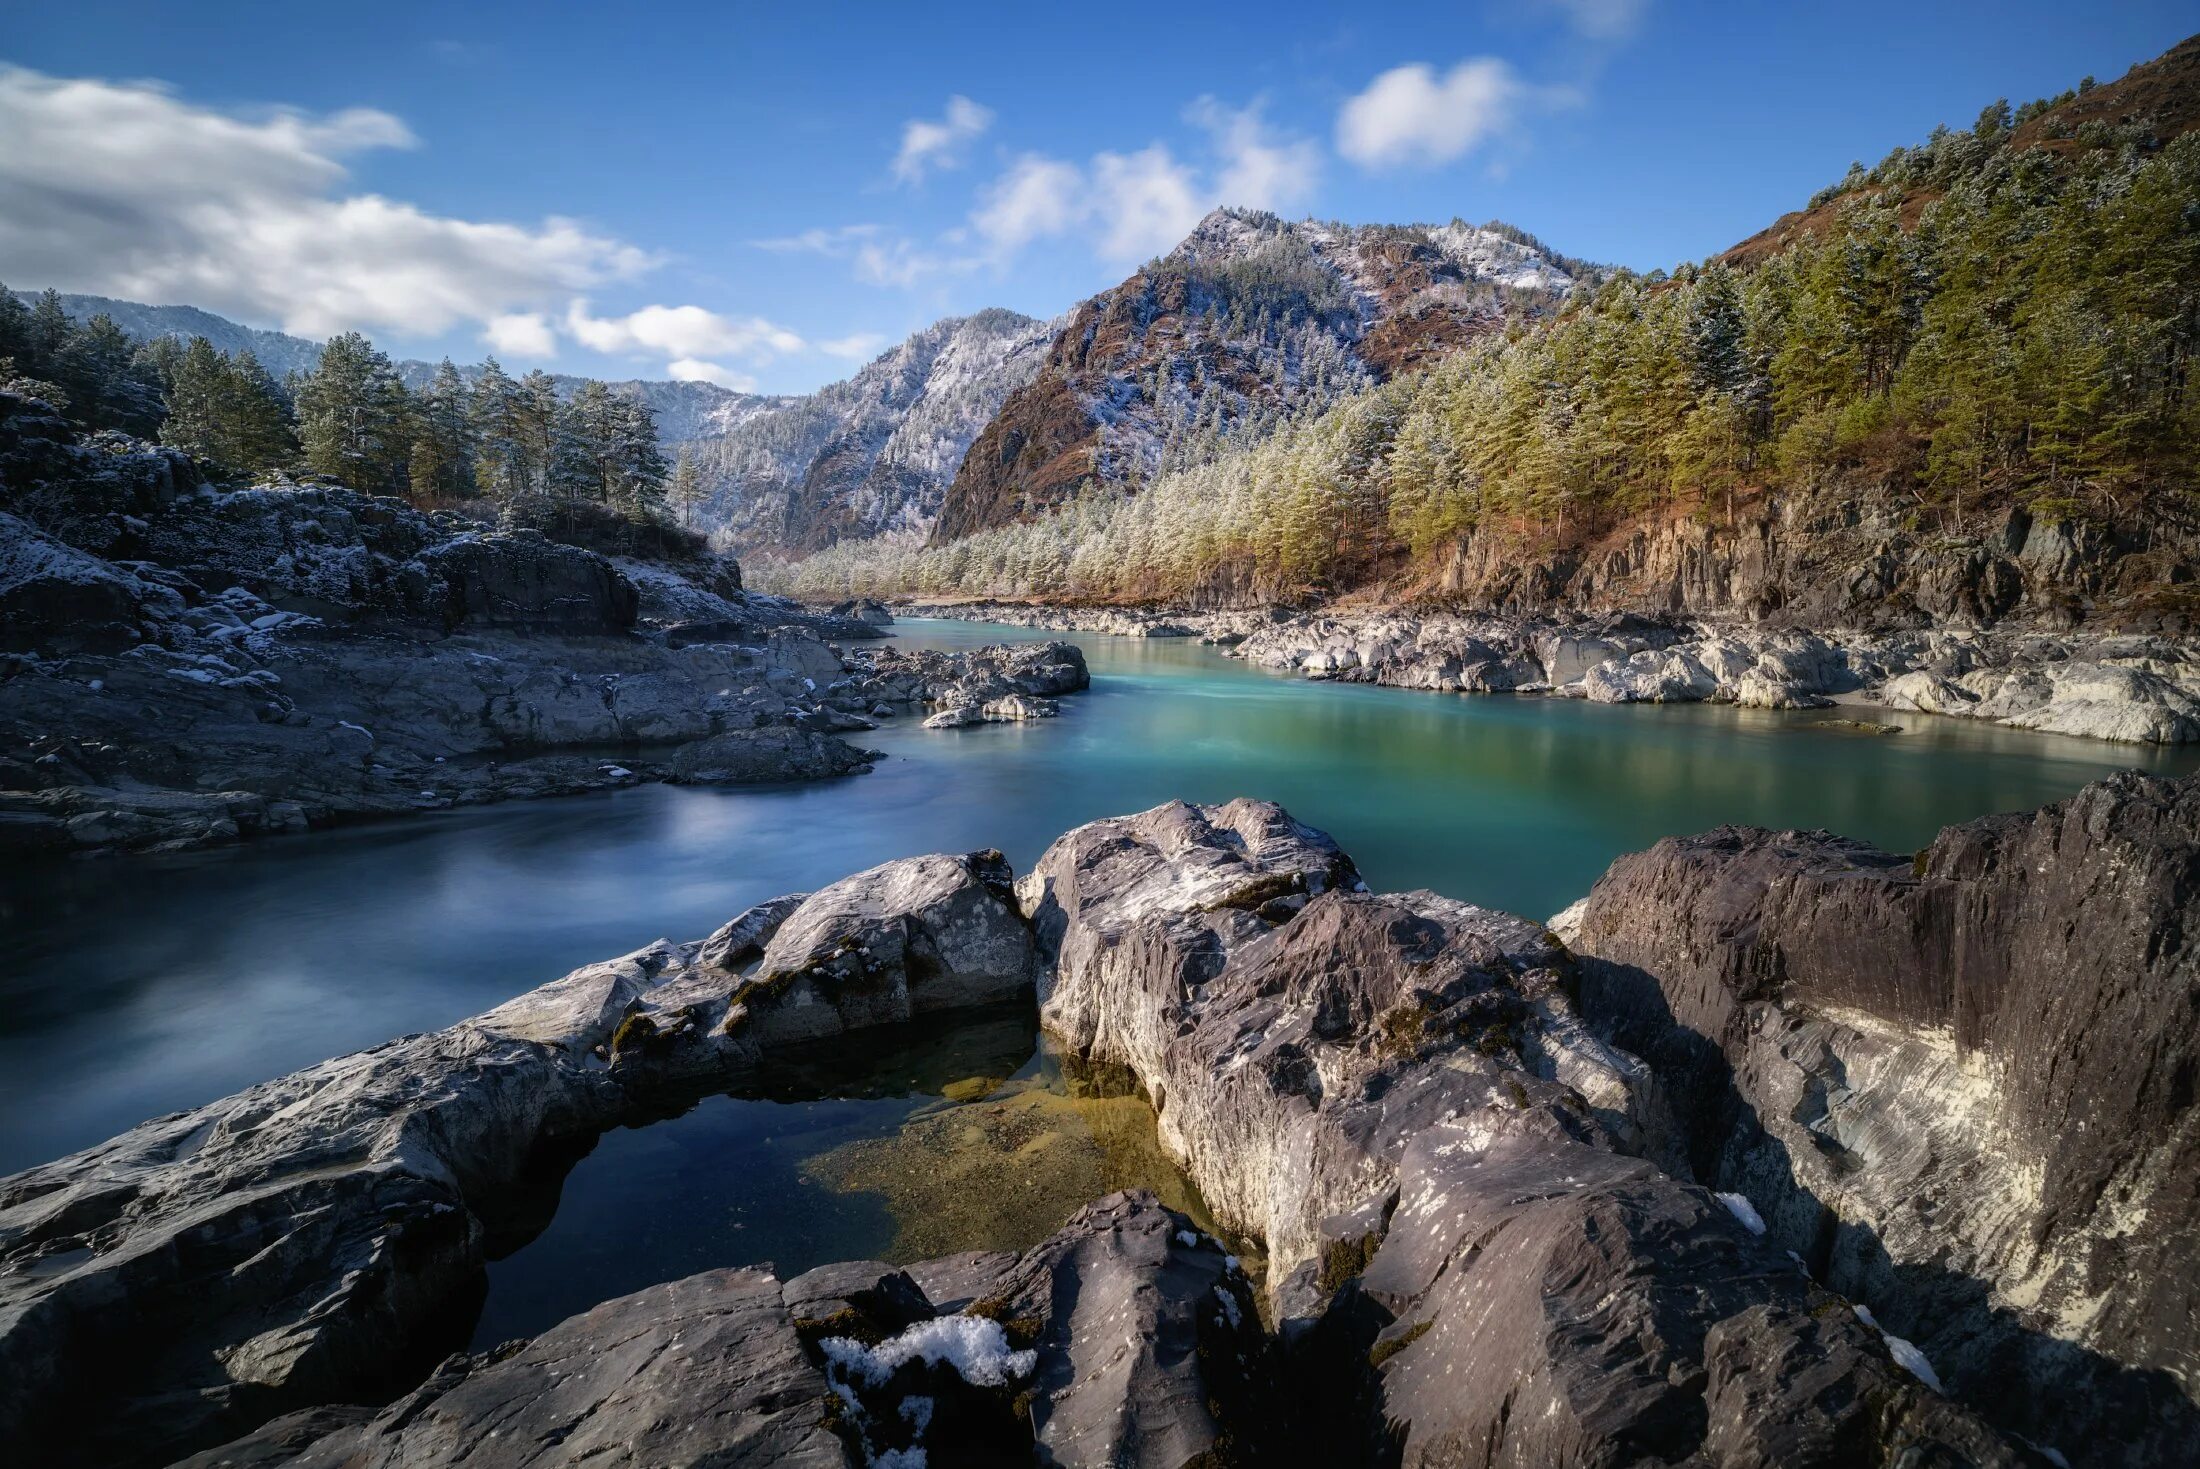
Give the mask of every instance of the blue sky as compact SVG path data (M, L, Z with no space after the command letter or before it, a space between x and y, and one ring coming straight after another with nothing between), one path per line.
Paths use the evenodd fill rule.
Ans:
M930 319L995 303L1044 317L1121 278L1217 201L1357 222L1506 218L1570 253L1647 268L1704 256L1754 231L1844 171L2006 95L2014 102L2122 71L2200 28L2200 11L2187 4L1683 4L1668 0L1559 0L1341 7L1292 3L1135 9L941 4L588 8L529 5L75 4L17 7L0 47L0 281L188 303L314 336L354 326L401 355L477 357L494 344L509 364L625 376L694 375L775 392L813 388Z

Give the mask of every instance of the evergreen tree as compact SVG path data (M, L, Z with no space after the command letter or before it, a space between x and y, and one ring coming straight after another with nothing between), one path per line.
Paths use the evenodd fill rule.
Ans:
M667 503L685 528L694 529L698 512L707 498L707 492L691 446L683 444L679 449L672 468L665 495Z
M300 382L297 403L305 461L312 470L369 493L405 493L410 455L409 402L390 360L359 333L343 333L326 343L318 366Z
M468 414L474 481L480 492L505 505L526 493L528 483L519 388L493 356L487 359L472 388Z

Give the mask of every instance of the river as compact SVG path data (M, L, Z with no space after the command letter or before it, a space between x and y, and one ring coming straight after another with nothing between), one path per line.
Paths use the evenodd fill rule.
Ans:
M2112 769L2200 770L2200 755L2045 736L1923 715L1890 716L1905 732L1885 737L1824 725L1825 714L1440 694L1308 682L1260 672L1190 642L1080 635L1096 680L1051 722L936 732L907 719L858 740L887 754L870 776L771 791L646 787L603 795L459 811L175 857L56 864L0 876L0 1174L320 1059L463 1018L576 967L662 937L698 938L750 903L917 852L1000 847L1021 871L1064 829L1173 798L1268 797L1339 838L1375 889L1421 887L1542 918L1580 896L1617 854L1725 822L1828 828L1908 851L1948 823L2059 798ZM1037 1237L1088 1189L1144 1182L1198 1207L1154 1152L1136 1100L1065 1082L1024 1021L995 1017L770 1099L705 1098L681 1118L608 1136L564 1178L561 1209L542 1236L494 1268L479 1340L532 1331L591 1301L704 1266L771 1259L784 1269L867 1253L900 1258ZM948 647L1051 635L971 624L904 622L903 642ZM1027 1218L962 1219L957 1200L999 1196L1006 1179L1034 1196Z

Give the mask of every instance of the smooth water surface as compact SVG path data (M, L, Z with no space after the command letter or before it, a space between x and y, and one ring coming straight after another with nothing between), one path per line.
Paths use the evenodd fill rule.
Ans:
M565 972L657 939L700 937L748 904L915 852L1000 847L1021 871L1070 826L1166 801L1266 796L1338 837L1376 889L1421 887L1542 918L1580 896L1617 854L1725 822L1829 828L1907 851L1948 823L2052 800L2117 767L2193 771L2200 754L2044 736L1930 716L1893 716L1907 731L1880 737L1815 726L1819 712L1772 713L1711 706L1609 706L1530 696L1460 696L1296 680L1257 671L1190 642L1077 635L1096 676L1091 692L1065 698L1057 721L925 732L911 718L856 739L888 754L872 775L769 791L662 787L441 813L177 857L70 862L0 876L0 1173L89 1145L143 1120L398 1034L446 1025ZM1049 635L970 624L904 622L903 642L948 647Z
M1302 681L1253 670L1191 642L1078 635L1096 679L1055 721L928 732L910 718L857 740L887 753L875 773L827 784L759 791L661 787L443 813L194 855L53 864L0 878L0 1174L335 1054L458 1020L581 965L666 937L700 937L749 904L914 853L1000 847L1021 871L1070 826L1173 799L1271 798L1340 839L1377 890L1421 887L1542 918L1575 899L1620 853L1725 822L1828 828L1908 851L1948 823L2053 800L2118 767L2187 773L2200 757L1901 714L1902 734L1879 737L1824 725L1825 713L1596 704L1528 696L1461 696ZM865 1073L766 1098L708 1097L680 1118L609 1134L548 1188L561 1200L546 1231L493 1269L479 1340L527 1333L595 1301L706 1266L771 1260L785 1272L837 1257L911 1258L1038 1237L1101 1185L1183 1189L1151 1144L1150 1113L1090 1106L1034 1055L1029 1030L1004 1038L996 1028L937 1038L926 1055L886 1057ZM903 642L948 647L1051 636L1020 629L905 622Z

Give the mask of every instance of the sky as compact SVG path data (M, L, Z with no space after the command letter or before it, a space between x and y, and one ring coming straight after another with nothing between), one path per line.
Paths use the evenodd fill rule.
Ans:
M995 304L1045 318L1122 279L1220 203L1349 222L1510 221L1565 253L1646 270L1704 257L1752 233L1846 171L2006 97L2016 102L2118 74L2200 29L2200 6L2186 3L1682 3L1678 0L1519 0L1407 5L1262 3L1109 7L929 3L583 7L551 3L318 5L0 1L0 282L203 308L310 338L359 329L396 356L479 360L612 377L698 377L743 390L797 393L834 380L929 321Z

